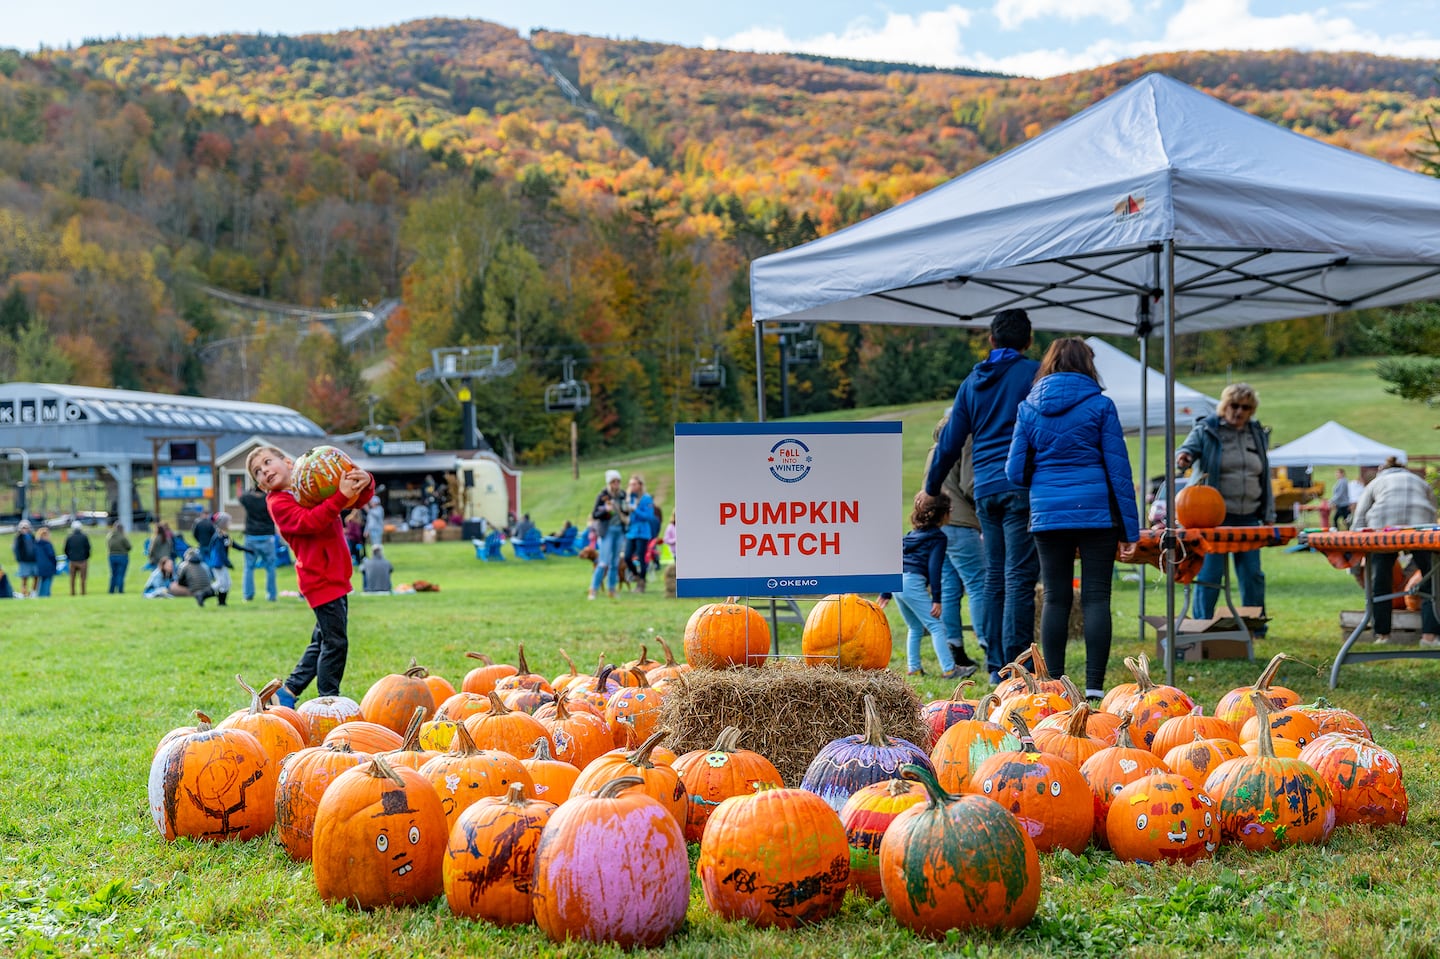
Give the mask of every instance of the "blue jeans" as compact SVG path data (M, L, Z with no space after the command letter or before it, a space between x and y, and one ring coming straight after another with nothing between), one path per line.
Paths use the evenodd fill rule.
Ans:
M110 571L109 593L123 593L124 581L130 557L126 554L110 554L108 558Z
M606 532L597 542L597 550L598 554L590 589L597 592L608 571L608 590L613 593L618 586L619 566L622 557L625 531L618 522L611 522Z
M1012 662L1034 643L1035 600L1034 593L1040 571L1033 538L1029 530L1030 511L1028 491L1018 490L982 497L977 502L977 514L981 524L986 565L985 589L982 595L991 634L999 643L998 655L994 640L987 652L987 661L1002 665Z
M38 578L38 586L37 593L39 597L50 597L53 577L42 576Z
M1213 617L1220 591L1219 587L1226 572L1227 554L1207 554L1195 580L1192 616L1198 619L1208 619ZM1260 550L1232 553L1241 599L1241 605L1265 607L1265 579L1261 566ZM1224 521L1225 526L1261 526L1261 521L1257 517L1227 514ZM1253 631L1256 636L1266 635L1263 626Z
M248 601L253 600L255 595L255 570L260 567L266 571L267 598L272 602L277 600L276 567L276 557L277 537L273 535L246 536L244 543L246 547L242 585L244 599Z
M907 647L907 668L911 673L921 669L920 642L922 633L929 632L942 672L951 672L956 666L950 651L947 631L941 620L931 615L932 598L925 576L919 573L905 572L902 577L903 590L894 596L908 628Z
M990 664L988 653L991 643L986 605L979 600L983 590L986 567L982 541L979 530L946 524L943 528L947 540L946 561L942 575L942 620L953 647L963 650L963 620L961 615L960 600L967 592L970 597L970 614L976 642L990 672L997 670L1002 663Z

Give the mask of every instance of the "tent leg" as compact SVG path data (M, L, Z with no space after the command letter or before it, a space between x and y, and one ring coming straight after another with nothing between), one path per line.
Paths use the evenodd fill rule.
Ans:
M757 422L766 422L764 363L763 346L764 324L763 320L754 322L755 336L756 374L757 404Z
M1139 358L1141 366L1140 394L1139 455L1139 472L1141 481L1138 489L1140 526L1142 530L1146 527L1148 482L1147 454L1148 434L1148 310L1147 320L1140 331L1139 344ZM1138 636L1143 644L1145 640L1145 606L1146 576L1141 565L1138 586Z
M1165 655L1166 683L1174 686L1176 645L1175 576L1175 478L1174 471L1168 462L1165 469L1166 509L1165 530L1161 553L1166 579L1166 632ZM1165 242L1164 271L1165 307L1163 344L1166 387L1165 404L1165 448L1167 458L1173 455L1176 444L1175 425L1174 374L1175 302L1175 257L1174 240L1170 239Z

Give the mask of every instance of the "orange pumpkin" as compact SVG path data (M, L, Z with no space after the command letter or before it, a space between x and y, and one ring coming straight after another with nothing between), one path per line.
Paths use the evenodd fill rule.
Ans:
M552 689L558 694L571 684L581 682L591 678L591 674L580 674L572 659L562 648L557 651L568 665L568 672L559 674L551 681Z
M1222 737L1202 738L1198 731L1191 742L1173 747L1164 757L1164 762L1173 772L1190 778L1196 782L1204 782L1212 771L1226 761L1245 755L1239 744L1228 736Z
M664 662L658 664L647 670L646 674L652 686L667 681L671 681L692 670L690 665L677 662L674 657L672 649L664 639L657 636L656 640L661 646L665 656Z
M1290 707L1302 710L1316 723L1317 735L1335 732L1346 733L1374 741L1374 737L1367 723L1351 711L1335 706L1322 697L1309 705Z
M880 845L881 882L885 897L897 922L914 932L934 938L946 937L951 929L1017 929L1028 925L1039 907L1041 873L1036 846L1015 816L997 804L977 796L956 796L944 791L922 766L906 766L902 773L923 783L931 798L902 812L890 824Z
M512 783L520 783L529 797L537 798L532 777L520 761L508 753L480 748L470 736L468 728L458 728L450 750L426 762L419 771L438 797L449 829L464 810L481 798L505 795Z
M698 668L726 669L735 666L762 666L770 651L771 639L769 626L757 610L747 605L730 603L714 603L697 608L687 622L684 634L684 649L687 662Z
M543 831L535 859L532 899L537 927L551 940L561 944L569 940L613 944L625 949L658 947L683 925L690 900L690 871L686 844L679 824L659 802L638 787L637 777L627 776L605 782L593 796L577 791L570 801L556 810Z
M732 796L751 793L764 788L782 788L784 784L781 776L770 761L758 753L739 747L740 729L728 725L720 732L712 749L695 750L678 757L673 765L687 794L688 802L684 830L687 842L699 842L710 816L719 804Z
M1284 653L1279 653L1271 659L1253 685L1234 688L1221 697L1214 711L1215 716L1231 723L1237 737L1248 719L1256 714L1251 694L1258 691L1266 693L1270 705L1276 709L1283 709L1300 703L1299 695L1289 688L1271 685L1282 662L1296 660Z
M1189 714L1195 707L1193 700L1177 687L1155 683L1150 676L1148 657L1143 653L1137 658L1127 658L1123 661L1136 678L1137 690L1135 694L1121 703L1121 711L1131 713L1130 734L1135 745L1150 748L1161 724L1168 719Z
M850 850L850 869L848 886L873 899L880 899L884 896L880 872L879 853L885 832L899 814L914 805L926 801L926 789L919 782L902 779L891 779L870 784L852 794L840 811L840 817Z
M357 468L353 460L342 450L330 445L321 445L309 449L295 460L292 468L290 489L301 505L308 508L316 506L336 493L344 474ZM346 508L354 506L357 499L352 497L346 504ZM366 495L364 491L357 495Z
M1083 763L1080 770L1093 798L1093 826L1095 842L1102 847L1107 844L1106 824L1110 806L1116 794L1126 785L1153 772L1169 772L1168 767L1148 749L1136 745L1130 736L1129 725L1130 716L1126 713L1117 732L1116 744L1098 751Z
M466 652L465 657L481 661L482 665L471 669L462 680L461 691L485 695L494 690L496 683L499 679L517 674L518 670L515 666L507 664L497 664L487 654L476 652Z
M403 736L416 709L423 707L426 719L435 712L436 704L430 687L423 678L429 672L412 661L403 674L390 674L376 681L361 700L361 711L365 720L388 728Z
M656 799L674 818L681 831L681 838L683 843L683 825L687 816L688 798L676 770L667 763L656 763L650 755L667 733L663 730L657 732L638 748L628 753L618 750L611 751L594 760L584 768L572 789L572 797L585 793L594 793L611 780L622 776L641 778L644 792Z
M944 731L956 722L975 718L979 701L964 698L965 692L976 684L967 678L958 684L950 698L933 700L922 707L921 716L928 733L928 747L932 748Z
M1222 764L1207 778L1204 789L1219 804L1222 838L1251 850L1272 849L1299 843L1323 844L1336 822L1336 810L1327 784L1310 765L1297 758L1276 757L1269 728L1270 704L1265 691L1251 693L1256 713L1261 717L1258 755L1233 759Z
M496 694L500 696L502 701L509 709L533 715L539 709L555 701L555 696L551 693L535 689L521 688L510 688L502 691L497 687Z
M1298 758L1302 750L1300 745L1291 740L1276 738L1272 738L1271 751L1275 757L1291 759ZM1261 755L1261 749L1260 740L1256 738L1241 744L1242 753L1247 756L1255 757Z
M545 709L553 708L553 716L543 716L543 712L536 714L536 718L550 733L554 747L553 754L556 758L569 763L582 770L591 762L607 752L614 746L611 732L603 718L590 711L577 709L572 712L570 694L567 692Z
M181 731L166 738L152 759L148 783L149 808L159 833L168 841L181 837L208 841L247 840L268 832L276 820L275 796L279 766L273 763L261 743L250 733L238 728L213 728L201 713L201 719L193 731Z
M257 693L238 675L236 680L251 695L251 704L248 709L235 713L219 724L218 728L236 728L249 732L257 738L278 771L286 756L305 747L305 743L293 724L270 710L267 702L273 693L283 684L278 680L273 680Z
M441 750L428 748L421 743L422 732L426 723L424 718L425 714L423 707L417 706L410 722L402 737L402 744L398 749L380 753L391 766L404 765L418 769L431 759L440 754Z
M494 691L502 692L514 689L528 689L553 694L554 690L549 681L542 675L531 671L526 660L523 643L518 645L518 650L516 672L512 675L500 677L495 682Z
M408 767L393 767L380 757L340 774L324 792L315 814L312 869L321 900L351 904L363 909L426 903L441 894L443 861L448 835L447 822L435 791L420 773Z
M1189 744L1197 739L1221 738L1235 740L1234 729L1227 721L1214 716L1205 716L1202 706L1195 706L1187 715L1166 718L1158 727L1150 745L1151 751L1165 759L1173 749Z
M373 754L393 751L402 748L403 742L401 735L386 727L363 720L351 720L333 728L326 736L324 743L341 742L348 743L355 751Z
M960 793L965 791L975 770L983 760L999 752L1020 750L1021 741L1009 730L983 718L999 703L991 693L980 701L975 718L954 723L944 732L931 750L930 757L936 772L937 781L943 790L950 793Z
M634 748L649 737L658 727L663 701L661 695L651 687L645 673L637 667L628 672L637 684L619 689L608 699L604 712L605 723L610 727L614 744L618 748Z
M483 749L497 749L509 753L519 759L529 758L533 753L533 745L537 737L544 737L549 743L554 754L554 743L544 725L526 713L509 709L500 699L497 693L493 691L489 694L491 709L487 712L474 715L463 723L476 743Z
M873 601L853 593L828 595L814 605L807 616L801 639L801 649L806 665L828 665L840 669L883 669L887 667L893 652L891 629L885 612Z
M1023 719L1015 715L1011 721L1022 744L1019 750L998 753L983 761L973 774L967 792L986 796L1014 814L1034 841L1036 849L1042 852L1065 848L1078 855L1089 844L1094 828L1094 806L1086 779L1074 764L1057 756L1039 752Z
M1363 824L1370 825L1404 825L1408 819L1408 796L1403 783L1400 764L1393 753L1360 736L1344 733L1328 733L1320 736L1304 747L1298 758L1313 767L1330 788L1335 804L1337 825Z
M1109 847L1120 861L1153 864L1163 862L1191 863L1212 856L1220 841L1217 805L1207 793L1186 776L1167 772L1157 772L1125 785L1115 796L1107 816L1106 835Z
M309 730L308 745L321 745L331 730L342 723L363 719L363 714L359 704L347 697L341 696L327 697L323 696L300 703L296 711L305 718Z
M695 871L709 909L726 919L744 919L756 927L790 929L802 923L818 922L838 912L843 904L850 866L850 854L846 834L838 815L822 798L804 789L777 788L727 798L714 810L704 831Z
M346 742L327 745L306 747L288 756L282 765L276 791L276 828L278 840L289 856L296 861L307 861L311 859L315 812L326 788L342 773L369 761L370 755L355 752Z
M1306 710L1295 707L1289 707L1271 712L1269 717L1270 733L1275 740L1287 740L1302 748L1318 735L1318 725ZM1259 737L1259 716L1252 716L1241 729L1240 740L1242 745Z
M550 750L549 741L542 737L537 739L532 757L521 761L522 765L530 775L534 785L534 792L537 798L556 805L562 804L568 799L580 772L573 764L555 759Z
M1073 703L1063 696L1052 692L1042 692L1028 672L1016 664L1025 691L1005 697L988 716L989 720L1003 727L1009 726L1012 717L1018 717L1024 720L1027 728L1054 714L1072 709Z
M651 669L661 665L659 661L654 660L648 656L648 646L643 643L640 647L640 654L636 659L622 663L620 669L624 673L631 674L638 669L642 673L646 673ZM622 682L629 682L632 677L620 676Z
M487 712L491 709L489 694L461 691L442 702L435 714L436 718L457 721L464 721L475 715Z
M1027 672L1026 662L1030 664L1028 671L1038 692L1055 694L1069 701L1070 705L1076 705L1085 698L1066 677L1053 678L1039 646L1032 643L1029 648L1012 662L1001 668L1001 675L1009 678L996 687L994 692L1002 701L1012 695L1027 692L1032 684L1023 678Z
M1179 526L1192 529L1217 527L1223 524L1226 513L1224 498L1218 489L1203 482L1204 478L1202 473L1177 492L1175 499L1175 520Z
M1088 732L1088 721L1092 712L1083 702L1067 713L1068 719L1062 724L1036 727L1033 737L1036 747L1041 751L1064 758L1078 768L1093 754L1106 747L1107 743L1097 738L1091 737Z
M468 807L455 819L442 867L442 884L451 912L458 916L485 920L499 926L526 925L535 919L531 895L532 871L542 832L556 807L553 803L527 797L522 784L512 783L504 797L484 797Z
M415 662L412 658L411 667L420 669L418 675L430 689L433 701L438 706L456 693L454 686L443 677L433 673L423 667L417 667Z

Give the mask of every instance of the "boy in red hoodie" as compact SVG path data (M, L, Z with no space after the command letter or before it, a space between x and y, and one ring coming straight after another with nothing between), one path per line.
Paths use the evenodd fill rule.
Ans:
M358 468L344 473L334 494L314 507L302 507L291 490L294 461L278 448L266 446L255 449L247 456L246 471L267 495L266 504L279 533L288 544L293 557L300 591L313 610L317 621L311 640L277 697L281 704L290 708L313 679L321 696L339 696L348 651L348 603L353 565L339 516L355 501L367 501L374 493L374 477Z

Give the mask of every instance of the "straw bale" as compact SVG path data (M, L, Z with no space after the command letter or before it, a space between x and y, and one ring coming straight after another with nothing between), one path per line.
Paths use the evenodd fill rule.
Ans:
M685 674L684 681L669 687L660 723L671 731L664 744L679 753L711 747L724 726L734 725L742 732L740 746L761 753L775 765L787 786L799 786L810 763L822 747L840 737L864 732L863 696L873 695L882 717L886 734L923 745L927 740L920 714L921 700L903 678L887 670L865 671L806 666L794 660L779 660L761 667L720 670L698 669Z

